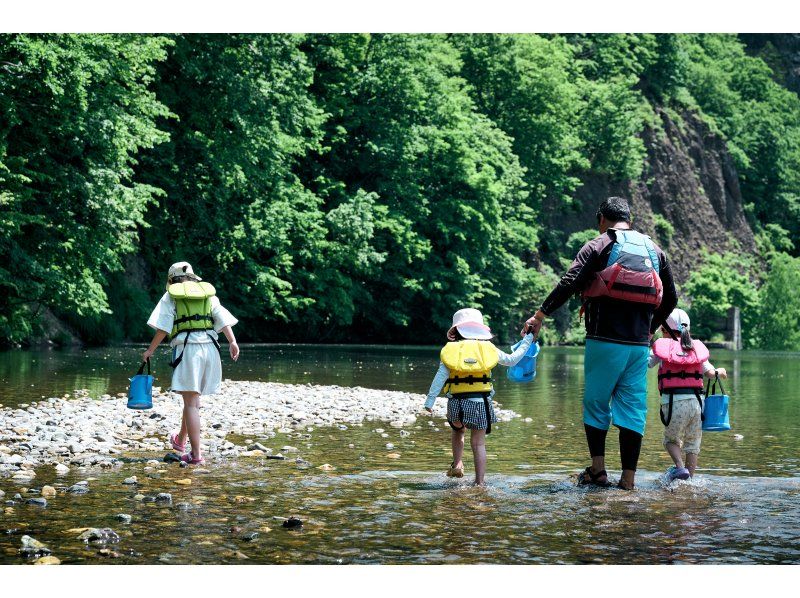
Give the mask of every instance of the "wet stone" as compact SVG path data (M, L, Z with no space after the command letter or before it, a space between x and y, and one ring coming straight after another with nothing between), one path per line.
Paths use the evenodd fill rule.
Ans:
M289 529L300 529L303 525L303 521L293 516L283 522L282 527Z
M181 460L180 456L175 453L168 453L164 456L163 461L169 463L179 463L182 461Z
M46 507L47 505L47 501L45 498L41 497L37 497L35 498L31 498L26 501L26 503L30 505L42 507Z
M128 514L122 513L115 515L116 519L121 522L127 524L131 522L132 520L132 516Z
M181 502L174 505L177 510L184 511L188 511L193 508L193 507L194 506L187 502Z
M22 546L19 550L19 552L28 557L49 555L51 551L46 545L32 537L24 534L21 539Z
M109 543L117 543L120 539L118 534L112 528L90 528L81 534L78 539L88 543L90 542L95 543L100 543L104 544Z
M254 541L258 538L259 534L260 533L253 531L255 532L250 532L243 535L242 538L245 541L250 542Z
M157 502L162 502L171 503L172 501L172 497L170 493L158 493L155 498L156 503Z
M133 485L138 484L138 481L137 476L133 476L126 478L123 480L123 484L126 485Z
M70 486L67 490L68 493L78 495L86 494L90 491L87 485L83 484L77 484Z

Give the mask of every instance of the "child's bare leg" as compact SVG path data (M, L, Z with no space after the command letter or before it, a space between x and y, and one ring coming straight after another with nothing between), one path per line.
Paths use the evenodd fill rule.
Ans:
M185 445L188 437L188 430L186 424L186 419L184 415L182 415L181 424L180 430L177 436L177 439L181 445Z
M464 444L465 428L461 427L460 429L451 429L451 441L453 457L453 467L463 469L463 460ZM462 425L459 421L458 425Z
M201 427L200 416L200 393L194 392L181 392L184 401L183 418L181 432L182 434L185 428L192 446L192 456L196 459L201 458L200 439L200 431Z
M475 474L475 485L484 485L485 481L486 460L485 439L486 434L485 430L471 430L471 446L474 458Z
M667 442L663 445L673 460L677 468L683 468L684 466L682 455L681 447L679 445L672 442Z
M698 459L698 455L695 453L687 453L686 458L686 466L689 471L691 476L693 476L697 465Z

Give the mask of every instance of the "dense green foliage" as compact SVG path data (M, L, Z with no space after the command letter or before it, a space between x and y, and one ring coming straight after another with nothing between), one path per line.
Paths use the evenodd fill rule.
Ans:
M503 338L533 309L592 230L570 234L545 223L572 209L582 178L593 174L611 181L639 181L645 168L644 128L658 128L654 107L695 111L724 136L735 159L750 220L763 254L739 269L730 267L732 260L711 256L682 288L704 336L730 304L740 306L751 329L750 345L798 349L797 305L776 316L781 294L797 279L796 240L800 234L800 99L778 82L773 70L732 35L615 34L603 35L276 35L0 35L0 343L18 343L41 334L42 315L60 320L90 343L146 337L145 319L163 289L166 267L184 258L218 287L225 303L244 323L237 332L245 340L378 340L426 342L440 339L456 307L480 306ZM576 339L577 317L563 309L548 338ZM667 249L675 227L657 215L656 236Z

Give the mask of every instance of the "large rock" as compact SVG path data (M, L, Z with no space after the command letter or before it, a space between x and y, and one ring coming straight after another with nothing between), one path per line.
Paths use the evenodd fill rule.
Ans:
M82 533L77 539L82 540L87 543L98 543L102 544L111 543L116 543L120 540L119 535L110 528L90 528Z
M28 557L48 555L52 552L46 545L32 537L24 534L21 539L22 546L18 551Z

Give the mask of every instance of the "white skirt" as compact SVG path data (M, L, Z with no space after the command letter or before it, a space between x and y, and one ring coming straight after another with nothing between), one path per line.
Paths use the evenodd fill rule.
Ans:
M219 352L213 343L187 343L184 350L183 346L174 347L172 351L172 360L183 351L183 359L173 371L171 386L172 392L188 391L197 392L203 395L215 394L219 391L221 380L221 361Z

